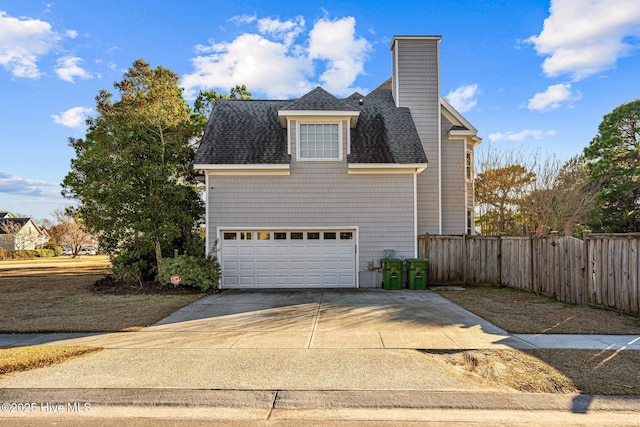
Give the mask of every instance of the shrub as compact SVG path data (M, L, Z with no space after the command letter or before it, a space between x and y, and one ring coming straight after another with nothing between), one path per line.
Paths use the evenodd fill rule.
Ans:
M43 248L45 249L49 249L53 251L53 256L61 256L63 251L63 247L59 245L51 242L49 242L45 244Z
M36 251L34 250L16 250L14 253L18 260L19 259L31 259L36 257Z
M186 255L182 255L174 258L164 258L159 278L161 283L166 284L170 283L172 275L176 274L180 277L181 281L180 285L190 286L199 288L203 291L216 288L218 284L218 280L220 276L220 266L216 258L212 256L198 257Z
M54 250L50 249L37 249L34 251L36 257L54 257L55 255Z
M112 274L116 280L126 282L135 282L152 281L156 280L157 272L154 248L148 245L139 244L128 248L123 249L111 257L112 269Z

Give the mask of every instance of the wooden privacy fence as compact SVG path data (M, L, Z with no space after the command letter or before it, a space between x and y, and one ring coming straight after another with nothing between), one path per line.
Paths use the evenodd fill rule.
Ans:
M584 240L571 237L559 237L555 232L548 236L525 236L521 237L503 236L455 236L419 235L419 256L429 259L429 283L459 283L501 285L554 296L560 301L575 304L590 304L614 309L633 314L640 315L640 233L624 234L584 234Z

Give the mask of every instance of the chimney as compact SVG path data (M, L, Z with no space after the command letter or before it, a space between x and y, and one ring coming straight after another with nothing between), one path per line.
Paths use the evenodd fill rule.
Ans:
M390 49L392 53L392 91L396 106L414 108L437 108L439 104L439 43L442 36L432 35L430 36L394 36Z

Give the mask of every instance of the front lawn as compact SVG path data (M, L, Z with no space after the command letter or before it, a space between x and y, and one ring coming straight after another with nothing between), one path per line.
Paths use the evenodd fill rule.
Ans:
M109 272L103 267L61 267L52 269L12 271L10 277L0 277L0 306L3 314L0 318L0 333L67 332L110 332L135 330L152 324L203 296L199 293L178 295L114 295L93 293L87 287L105 276Z

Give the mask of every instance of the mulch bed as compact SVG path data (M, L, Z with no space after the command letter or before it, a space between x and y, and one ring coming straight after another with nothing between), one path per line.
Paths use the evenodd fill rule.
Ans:
M115 280L111 274L88 286L88 290L94 293L116 295L173 295L196 294L203 293L200 289L195 287L164 285L158 282L124 282ZM213 290L206 293L214 293L217 291Z

